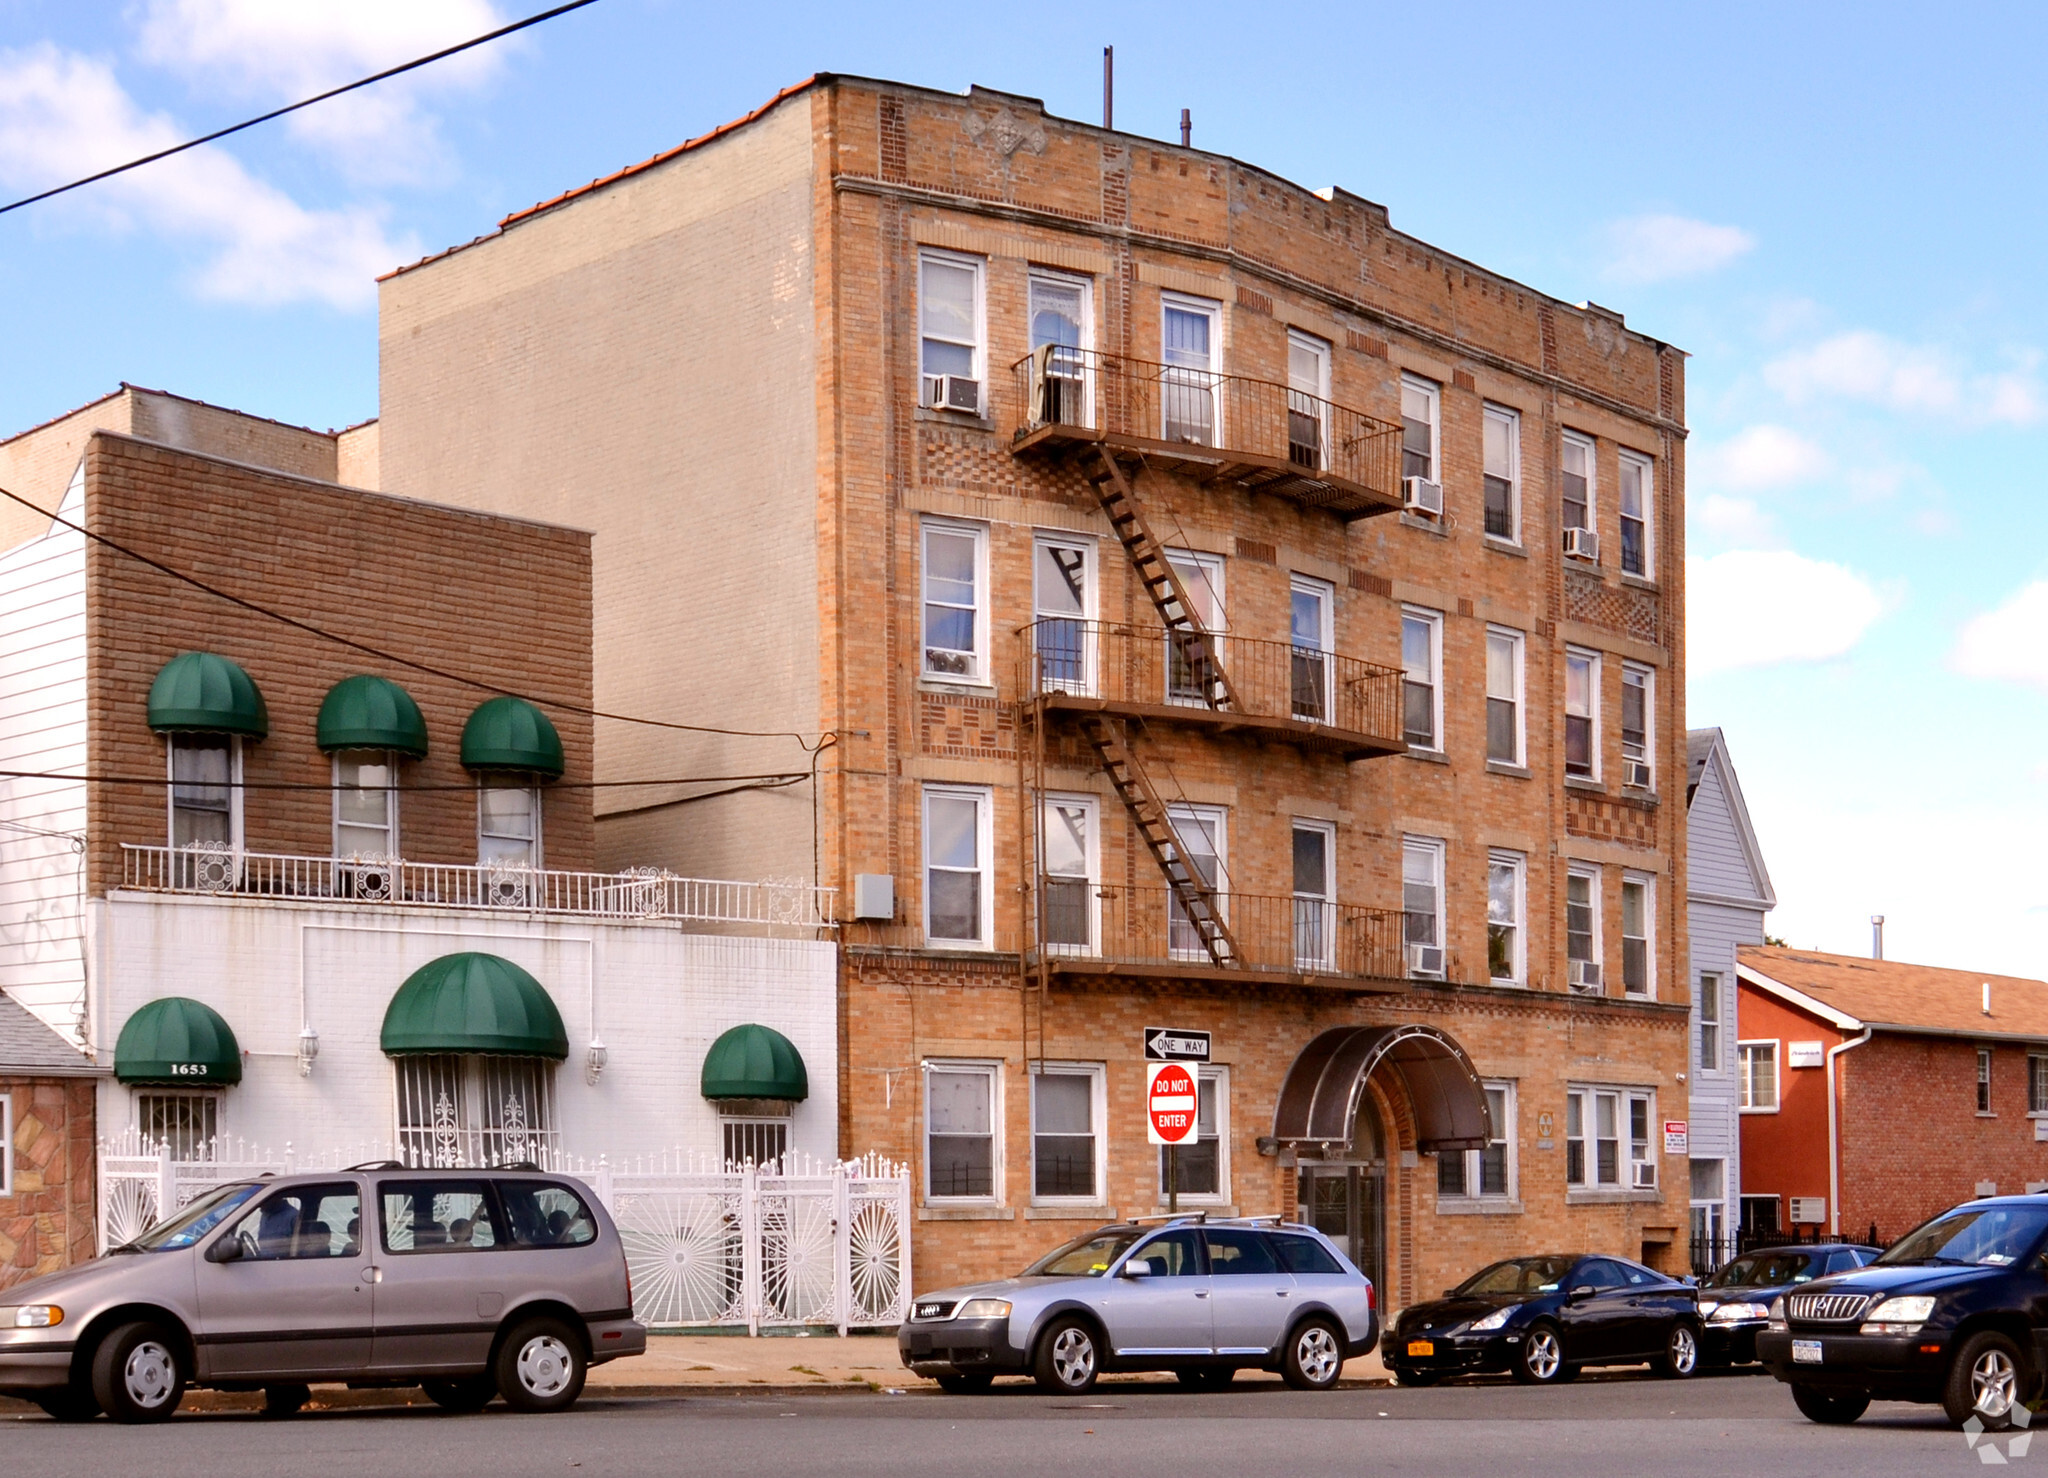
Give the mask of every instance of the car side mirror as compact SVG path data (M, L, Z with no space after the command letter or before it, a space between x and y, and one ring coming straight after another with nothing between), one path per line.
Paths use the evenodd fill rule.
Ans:
M212 1263L221 1264L243 1260L245 1251L238 1237L230 1234L215 1241L206 1251L205 1256L206 1260Z
M1125 1263L1119 1270L1118 1276L1127 1279L1139 1279L1151 1276L1149 1263L1141 1260L1134 1260Z

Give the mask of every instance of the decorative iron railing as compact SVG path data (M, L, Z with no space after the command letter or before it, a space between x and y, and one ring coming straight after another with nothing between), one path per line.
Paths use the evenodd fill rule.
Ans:
M1218 686L1208 668L1212 662L1227 671L1237 707L1218 711L1366 735L1396 749L1402 747L1402 672L1361 659L1284 642L1217 634L1202 642L1167 633L1166 628L1049 617L1017 630L1019 689L1026 701L1042 696L1098 698L1114 702L1207 709Z
M835 927L836 889L794 881L740 881L685 878L655 868L608 874L504 866L425 863L398 859L324 858L240 851L209 845L175 847L124 845L123 886L138 890L287 900L501 910L614 919L801 928Z
M1234 969L1394 980L1402 977L1402 912L1297 896L1274 896L1233 892L1214 895L1237 947ZM1197 931L1166 886L1099 885L1082 878L1041 876L1038 905L1044 953L1049 958L1159 967L1167 972L1214 964Z
M1013 434L1019 438L1045 427L1064 426L1149 442L1214 450L1227 458L1234 453L1294 469L1305 479L1336 478L1390 498L1399 497L1401 427L1288 385L1251 377L1062 346L1044 346L1012 366L1018 418Z

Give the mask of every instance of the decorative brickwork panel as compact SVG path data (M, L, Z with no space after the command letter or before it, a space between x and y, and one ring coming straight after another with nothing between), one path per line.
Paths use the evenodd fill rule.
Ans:
M991 698L925 693L921 695L920 748L926 754L965 759L1013 759L1015 754L1015 724L1014 709Z
M1238 535L1235 540L1235 551L1240 558L1256 561L1263 564L1272 565L1277 563L1277 550L1275 544Z
M1566 824L1569 835L1594 840L1615 842L1645 849L1657 847L1657 807L1627 799L1601 797L1572 792L1567 795Z
M1058 502L1089 510L1099 506L1091 486L1074 465L1035 463L1028 467L994 444L991 437L969 432L953 432L927 427L919 441L919 480L923 486L970 492L978 495L1023 497Z
M1658 598L1654 593L1614 585L1574 570L1565 571L1565 618L1601 627L1649 644L1657 644L1660 621Z

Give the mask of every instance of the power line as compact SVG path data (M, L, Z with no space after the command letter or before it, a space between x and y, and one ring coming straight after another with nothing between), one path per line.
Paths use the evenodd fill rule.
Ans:
M1 206L0 215L169 157L228 136L310 106L430 64L592 4L596 0L573 0L458 44L193 139Z
M738 737L791 738L809 754L832 743L832 731L825 731L816 746L796 731L749 731L660 720L599 710L559 699L537 697L392 653L329 631L221 589L52 512L1 486L0 495L55 523L116 552L237 607L373 657L491 693L515 697L543 706L588 717L681 731Z
M229 789L298 792L331 792L335 785L306 782L174 779L162 775L142 776L66 773L0 769L0 779L68 781L95 784L161 787L172 784L190 789ZM547 782L548 790L587 790L748 782L748 786L797 784L812 778L810 770L799 772L769 772L761 774L693 776L632 780ZM406 793L443 792L472 792L475 784L436 783L412 785L364 786L359 788L372 791L392 790Z

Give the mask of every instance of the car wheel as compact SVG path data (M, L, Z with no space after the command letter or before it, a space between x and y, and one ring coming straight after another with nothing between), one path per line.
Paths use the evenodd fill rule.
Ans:
M92 1362L92 1393L99 1407L117 1422L128 1424L154 1423L168 1419L181 1403L188 1377L181 1361L176 1338L156 1323L138 1322L118 1327L97 1347Z
M1512 1363L1512 1373L1517 1381L1532 1384L1554 1384L1570 1378L1565 1373L1570 1367L1565 1364L1561 1332L1554 1324L1540 1322L1530 1326Z
M1795 1404L1799 1411L1812 1421L1820 1424L1837 1425L1853 1423L1867 1410L1871 1398L1866 1392L1824 1392L1807 1385L1793 1384L1791 1390Z
M1175 1377L1182 1385L1201 1390L1212 1390L1225 1388L1232 1384L1237 1374L1236 1367L1195 1367L1175 1370Z
M38 1406L55 1421L68 1423L88 1421L100 1415L100 1407L88 1389L74 1385L55 1391L39 1393L33 1399Z
M955 1373L936 1376L935 1380L943 1392L958 1395L987 1393L992 1387L993 1376L985 1373Z
M265 1386L263 1415L275 1418L289 1417L298 1413L311 1399L310 1387L303 1384Z
M536 1318L520 1323L501 1344L496 1361L496 1386L508 1405L523 1412L552 1412L566 1409L576 1401L582 1391L588 1364L579 1334L557 1318Z
M1444 1372L1419 1370L1406 1368L1395 1368L1393 1374L1396 1383L1404 1387L1415 1388L1424 1388L1438 1385L1445 1377Z
M1094 1387L1099 1371L1099 1349L1096 1336L1090 1326L1080 1319L1067 1317L1055 1321L1040 1340L1034 1365L1034 1377L1042 1390L1060 1394L1082 1394Z
M1299 1325L1289 1337L1282 1363L1282 1377L1290 1387L1300 1390L1329 1390L1337 1384L1345 1362L1344 1340L1340 1331L1325 1318L1311 1318Z
M2014 1410L2025 1398L2028 1380L2021 1351L2007 1336L1986 1330L1967 1339L1954 1359L1943 1396L1943 1406L1950 1420L1959 1427L1975 1416L1986 1430L2002 1431L2012 1424Z
M496 1383L492 1377L486 1375L464 1379L423 1381L422 1388L429 1400L444 1410L459 1413L474 1413L482 1410L498 1393Z
M1679 1321L1668 1336L1664 1353L1655 1363L1658 1375L1668 1378L1689 1378L1697 1372L1700 1362L1698 1331L1689 1323Z

